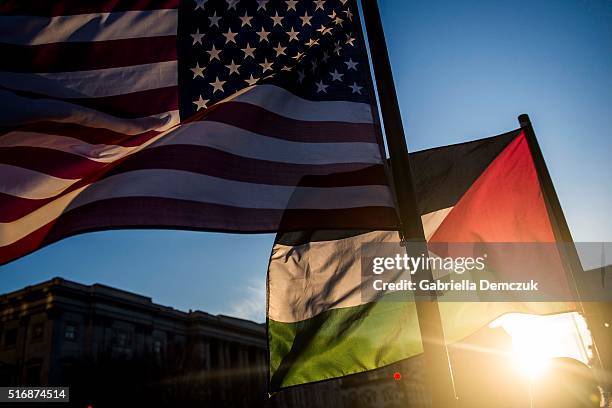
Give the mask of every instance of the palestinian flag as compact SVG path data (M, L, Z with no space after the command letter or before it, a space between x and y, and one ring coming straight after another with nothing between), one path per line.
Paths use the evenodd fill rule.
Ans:
M335 231L307 231L278 233L272 252L268 272L268 330L271 390L348 375L381 367L423 352L415 304L411 302L368 301L361 293L362 278L360 260L360 248L363 243L382 242L399 243L397 231L339 230ZM524 132L520 129L505 134L475 141L412 153L410 157L419 205L426 238L430 243L501 242L525 243L532 242L555 242L554 221ZM447 342L459 341L505 313L514 312L548 314L572 310L571 303L516 302L439 302ZM558 281L566 282L562 267Z

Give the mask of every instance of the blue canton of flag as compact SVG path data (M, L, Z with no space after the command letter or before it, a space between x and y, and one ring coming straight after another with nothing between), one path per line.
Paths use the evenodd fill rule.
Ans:
M352 0L291 0L283 1L265 0L249 1L227 0L188 0L182 6L179 16L179 60L180 112L183 119L247 87L257 84L273 84L284 88L301 97L313 100L344 100L369 103L368 66L356 8Z

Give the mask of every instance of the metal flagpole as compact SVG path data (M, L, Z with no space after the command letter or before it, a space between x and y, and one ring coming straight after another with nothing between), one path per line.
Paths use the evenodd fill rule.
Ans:
M390 157L390 163L394 184L400 222L402 240L423 243L422 248L427 254L426 243L414 187L413 177L398 104L379 11L376 0L361 0L368 40L379 98L386 139ZM434 293L429 293L429 300L416 300L416 306L424 351L427 378L431 397L434 408L445 408L452 407L456 400L451 371L438 304ZM418 278L433 281L431 270L424 270Z
M584 275L584 271L569 228L560 204L559 200L529 117L526 113L518 116L519 124L525 135L533 160L547 206L552 215L551 220L555 236L557 242L561 242L563 246L563 254L569 267L568 271L573 284L579 307L586 320L589 325L592 318L589 308L581 301L578 284L576 276ZM592 332L593 338L593 351L599 366L597 371L597 375L609 388L609 375L604 366L597 347L597 341Z

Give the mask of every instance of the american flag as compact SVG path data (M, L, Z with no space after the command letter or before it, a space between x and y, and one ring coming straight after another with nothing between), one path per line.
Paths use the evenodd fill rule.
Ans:
M330 228L395 228L397 221L382 159L384 154L375 114L368 61L356 3L350 0L95 0L9 0L0 4L0 261L4 263L75 233L105 229L155 227L218 231L259 232Z

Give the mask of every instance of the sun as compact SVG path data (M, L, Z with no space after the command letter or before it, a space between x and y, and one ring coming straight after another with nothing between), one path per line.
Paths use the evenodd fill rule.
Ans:
M551 358L541 346L536 344L526 344L522 342L517 342L513 341L512 351L510 355L511 363L520 374L531 380L535 380L543 376L548 369Z
M513 367L523 376L531 380L535 380L546 374L552 359L560 357L569 357L588 364L590 357L590 346L592 342L590 333L582 316L577 313L569 313L547 316L512 313L503 316L491 323L490 327L501 327L512 337L512 349L508 356Z

